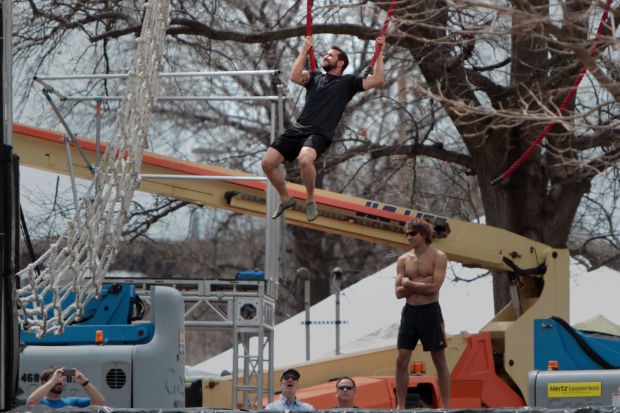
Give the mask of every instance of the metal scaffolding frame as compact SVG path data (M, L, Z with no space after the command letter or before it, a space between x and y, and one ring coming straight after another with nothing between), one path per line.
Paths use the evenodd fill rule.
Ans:
M264 390L273 395L273 376L269 375L269 383L265 383L263 366L270 365L270 372L273 372L273 349L272 345L274 337L276 284L269 280L227 280L126 278L112 277L106 278L105 283L130 284L136 287L136 292L144 303L150 307L150 290L157 286L166 286L174 288L181 292L185 303L185 328L232 328L234 332L233 345L233 383L232 406L240 404L249 408L257 401L261 403ZM239 370L239 363L243 366L243 377L234 372ZM243 394L242 401L238 401L239 393ZM255 344L250 343L252 338L256 339Z
M186 321L185 326L195 328L233 328L233 393L231 409L239 406L238 393L243 393L242 408L250 409L255 401L261 403L265 392L271 402L274 391L274 351L275 303L281 265L281 241L285 223L281 220L271 220L268 213L278 205L278 195L269 182L266 195L265 254L265 281L217 280L197 280L123 279L113 278L114 282L135 284L143 300L148 301L149 294L143 294L154 285L167 285L175 287L183 294L185 301L190 306L186 310L186 319L198 306L207 306L218 317L214 320L201 320ZM75 145L91 173L99 165L101 137L101 103L107 100L121 100L123 96L66 96L51 85L51 81L66 80L128 79L128 74L103 74L97 75L38 76L33 79L43 86L42 93L65 129L65 143L74 199L76 203L78 198L70 150L70 144ZM82 151L74 134L53 100L54 95L61 101L94 101L96 105L96 166L92 165ZM277 88L278 94L274 96L157 96L154 100L197 101L270 101L270 128L271 142L283 129L283 86L280 82ZM160 73L160 77L190 77L278 75L280 70L258 70L254 71ZM139 177L152 179L227 180L266 180L266 178L200 176L196 175L164 175L148 174ZM249 341L256 337L256 346L252 346ZM263 378L267 366L267 383ZM244 372L240 376L240 364Z

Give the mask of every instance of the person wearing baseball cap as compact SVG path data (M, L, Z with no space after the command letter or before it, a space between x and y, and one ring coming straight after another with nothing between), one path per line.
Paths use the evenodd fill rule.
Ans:
M280 380L281 393L279 399L268 404L265 408L265 410L278 411L284 411L288 410L293 411L315 411L315 408L310 404L299 401L296 397L296 392L299 387L300 372L294 369L287 369L282 374Z

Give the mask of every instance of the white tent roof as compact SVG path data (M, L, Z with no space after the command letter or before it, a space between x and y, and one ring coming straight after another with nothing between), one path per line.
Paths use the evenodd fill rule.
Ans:
M574 328L585 331L603 333L613 335L620 336L620 326L612 322L602 315L598 315L582 322L575 324Z
M393 264L341 291L340 300L340 354L348 354L395 345L400 313L405 300L397 300L394 295L394 286L397 266ZM459 310L444 312L447 334L454 334L463 331L477 331L493 317L492 287L490 276L470 283L454 283L446 281L440 294L440 304L445 308L454 308L454 304L458 303ZM301 312L276 326L274 336L274 368L298 364L306 361L305 313ZM336 349L335 335L335 298L333 294L310 308L310 321L326 323L310 325L310 355L312 361L333 357ZM232 370L232 349L211 358L192 367L200 370L219 373L223 370ZM474 274L482 270L465 270L455 263L452 267L462 277L467 277L465 271Z

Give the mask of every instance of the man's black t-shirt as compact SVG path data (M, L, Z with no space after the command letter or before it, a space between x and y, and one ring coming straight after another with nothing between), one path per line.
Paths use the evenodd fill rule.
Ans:
M331 140L335 134L335 130L347 104L355 94L363 90L363 78L358 75L349 74L340 76L328 74L318 74L314 73L306 86L307 91L305 104L300 115L292 129L304 134L319 134Z

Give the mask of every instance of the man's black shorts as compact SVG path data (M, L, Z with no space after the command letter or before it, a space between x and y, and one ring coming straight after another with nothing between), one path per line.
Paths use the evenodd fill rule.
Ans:
M289 129L279 136L274 141L270 146L274 148L280 152L286 161L291 162L296 159L303 146L311 146L317 153L317 159L328 149L332 142L333 141L321 135L302 133L294 129Z
M443 349L447 346L445 337L444 324L441 310L439 302L415 306L407 304L404 307L401 314L401 320L398 334L397 345L397 349L404 349L413 350L419 339L422 343L424 351L430 351Z

